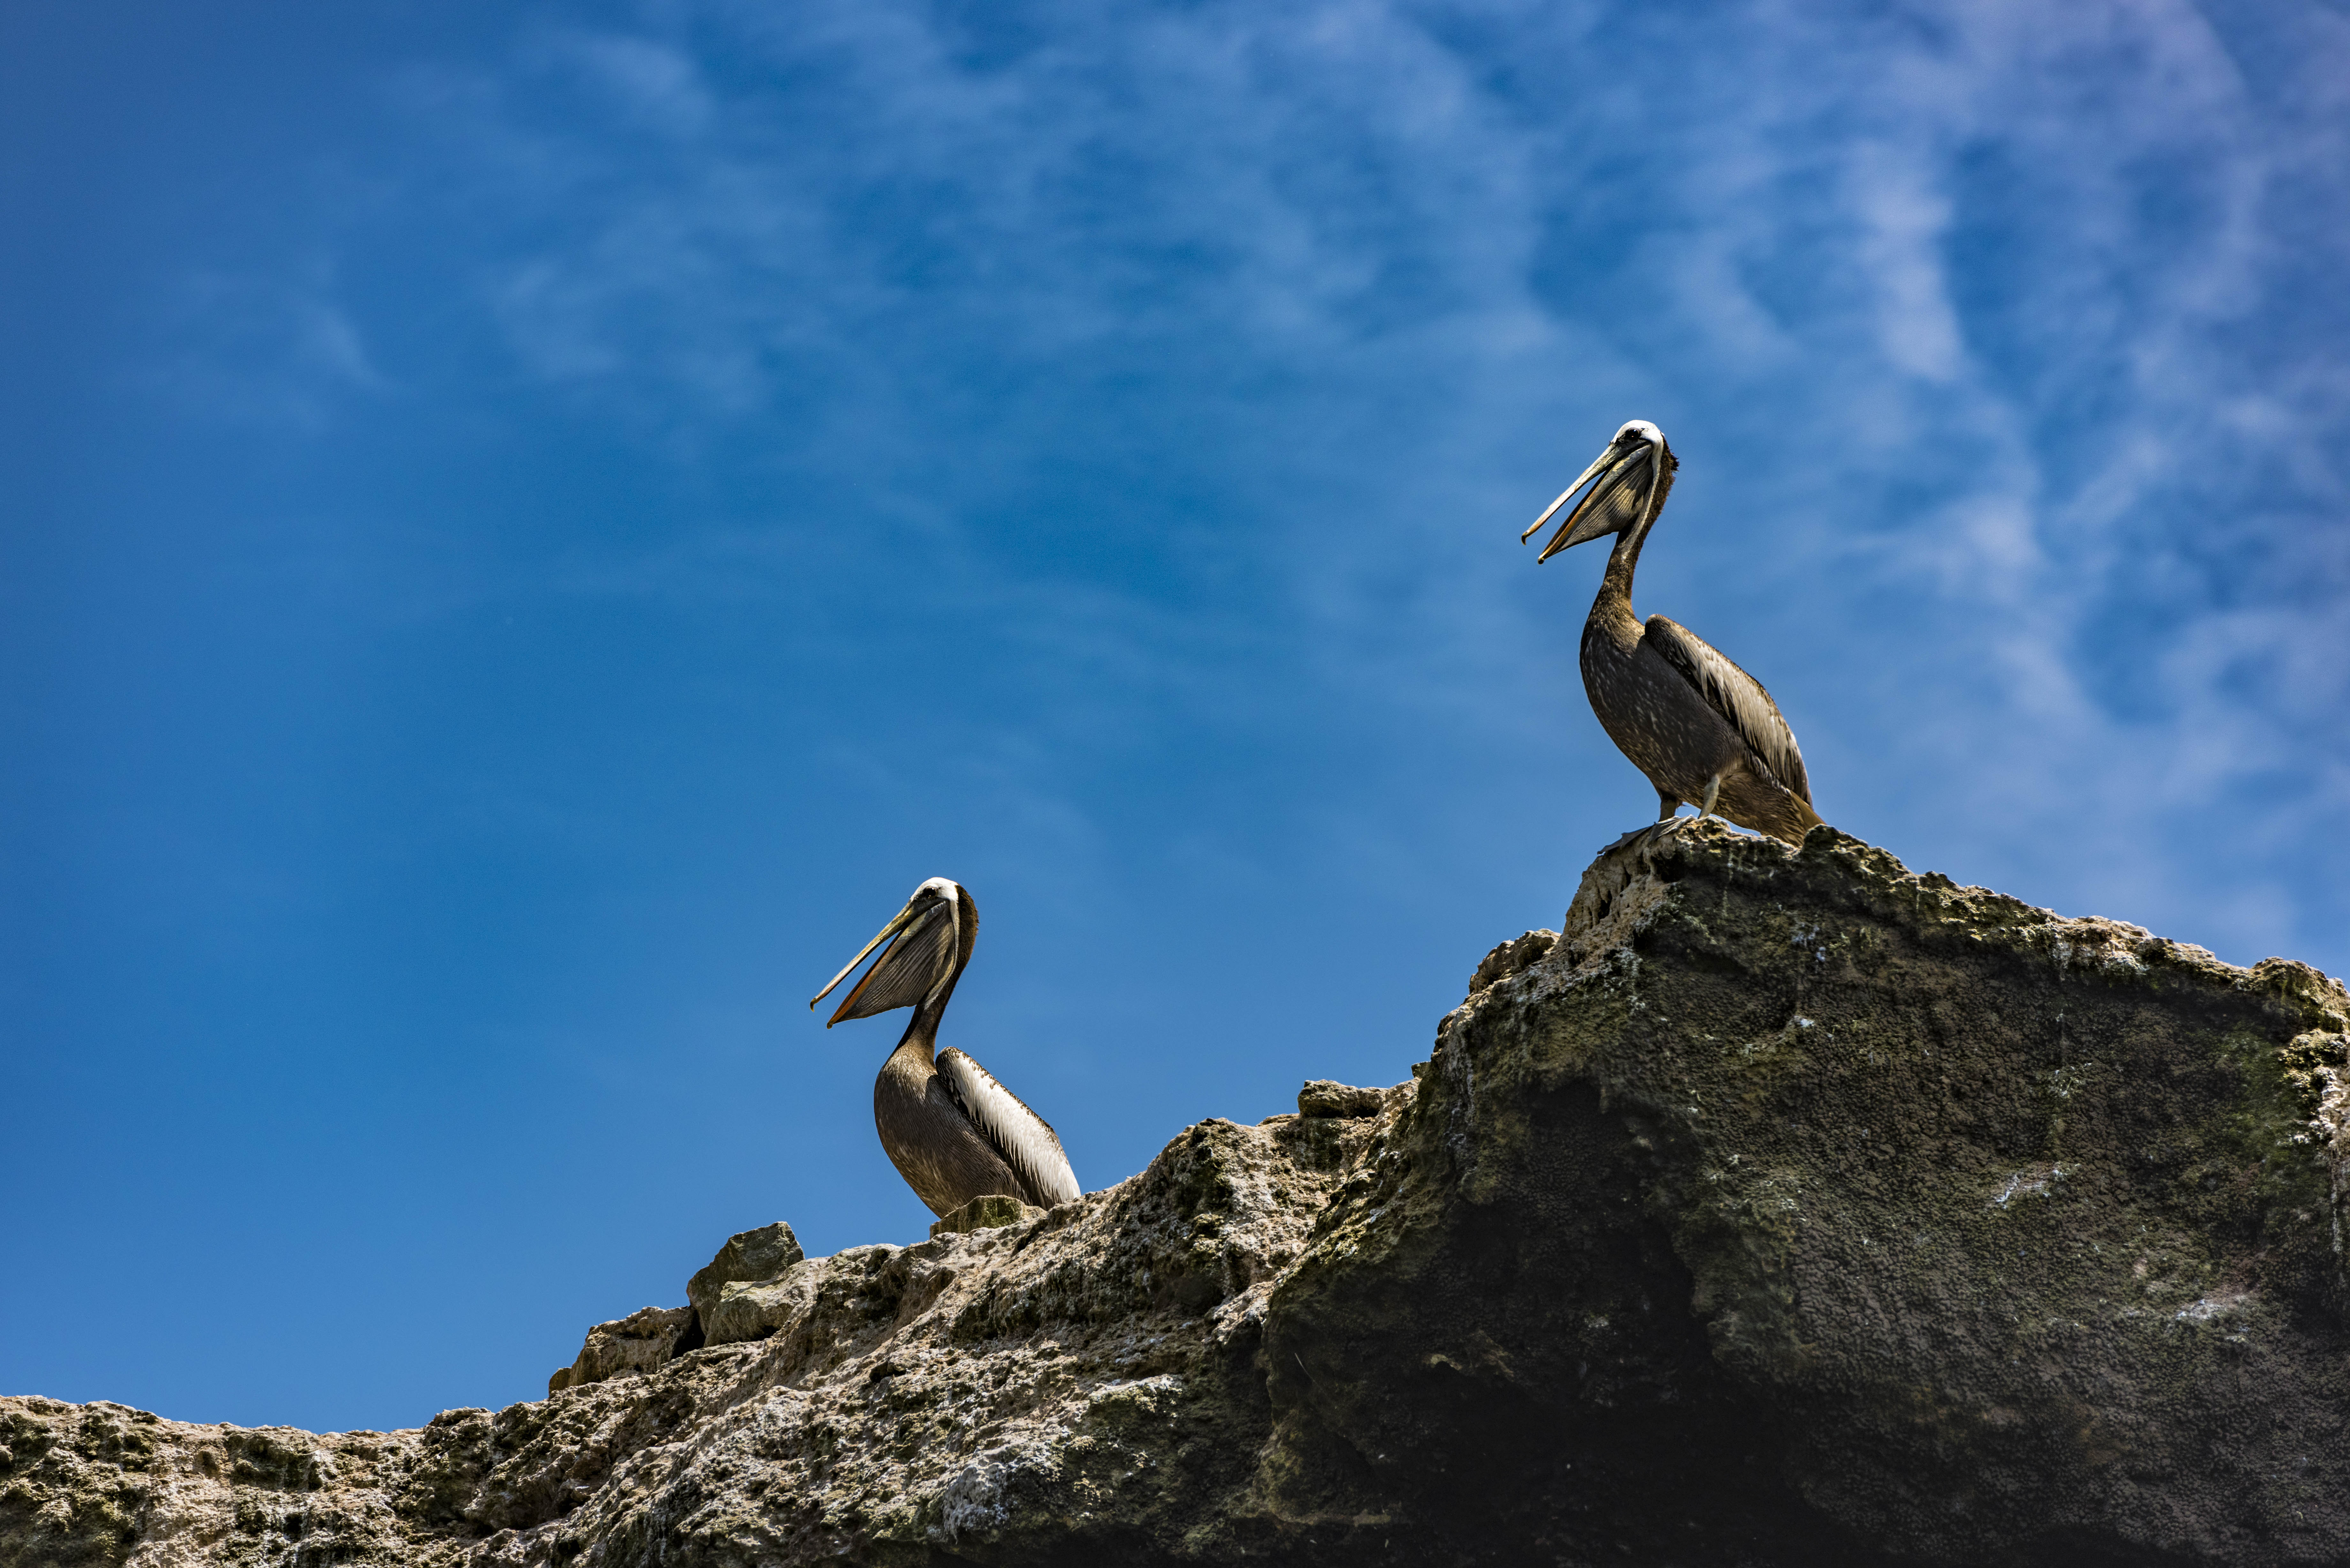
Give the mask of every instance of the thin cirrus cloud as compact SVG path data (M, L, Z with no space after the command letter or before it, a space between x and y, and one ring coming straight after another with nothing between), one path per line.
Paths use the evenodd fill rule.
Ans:
M314 255L307 265L275 273L204 269L179 278L161 313L179 340L177 350L152 358L130 379L195 416L267 429L317 432L350 410L351 400L390 389L356 318L338 296L331 265Z
M2285 944L2338 959L2336 877L2307 876L2296 815L2342 802L2345 620L2338 306L2308 332L2306 291L2343 237L2305 215L2345 194L2328 67L2346 59L2339 18L2288 6L2224 34L2186 5L1847 13L1756 5L1679 17L1587 7L1037 7L984 22L918 7L697 8L637 32L544 32L494 69L415 73L404 89L463 162L482 304L522 367L619 419L659 425L788 415L805 463L887 475L957 443L982 453L951 492L895 498L938 520L1017 488L1049 441L992 419L988 388L1155 377L1170 416L1243 452L1236 509L1263 524L1243 542L1199 526L1276 581L1316 675L1513 726L1534 693L1513 671L1556 605L1505 551L1460 547L1464 518L1497 535L1626 414L1665 414L1685 454L1705 453L1714 508L1677 545L1712 557L1671 581L1701 603L1746 582L1780 607L1721 607L1707 624L1835 630L1775 655L1846 819L1972 875L2180 926L2231 950ZM2299 62L2256 84L2237 63L2283 40ZM2266 889L2247 916L2210 893L2249 871Z

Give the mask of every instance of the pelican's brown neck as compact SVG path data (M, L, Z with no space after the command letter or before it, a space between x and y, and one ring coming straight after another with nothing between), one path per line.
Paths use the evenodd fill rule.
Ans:
M1601 598L1619 598L1628 605L1638 562L1649 524L1644 523L1626 531L1619 538L1611 551L1600 591Z
M912 1052L927 1063L934 1059L936 1034L944 1009L944 1000L941 996L935 1006L927 1002L917 1008L892 1054Z

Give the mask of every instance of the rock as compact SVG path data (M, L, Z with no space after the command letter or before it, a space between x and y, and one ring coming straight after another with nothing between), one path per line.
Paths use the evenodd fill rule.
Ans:
M1327 1079L1306 1082L1296 1099L1300 1116L1349 1118L1377 1116L1384 1106L1386 1089L1349 1086Z
M1271 1506L1286 1514L1400 1511L1482 1537L1499 1502L1523 1511L1522 1542L1568 1520L1594 1555L1611 1536L1638 1560L2317 1563L2336 1559L2347 1514L2342 1270L2333 1240L2325 1108L2342 1078L2350 996L2306 967L2273 959L2247 971L2114 921L2068 919L1929 875L1825 828L1795 851L1704 824L1618 845L1588 872L1557 942L1536 963L1489 982L1446 1021L1411 1115L1317 1225L1316 1244L1274 1294L1264 1358L1274 1419ZM1484 1480L1455 1504L1420 1478L1471 1473Z
M1004 1195L983 1195L933 1222L929 1233L934 1238L949 1234L966 1233L1018 1223L1045 1215L1048 1210Z
M1200 1123L1126 1183L1023 1221L848 1251L700 1291L696 1312L744 1335L501 1411L450 1411L419 1431L320 1437L172 1424L116 1407L0 1399L0 1563L341 1561L384 1564L1218 1563L1635 1563L1704 1565L2329 1563L2350 1538L2350 1292L2336 1239L2350 1193L2350 992L2306 967L2274 959L2246 971L2113 921L2070 919L1928 875L1825 827L1797 849L1689 822L1603 854L1555 939L1503 943L1410 1084L1382 1093L1377 1115Z
M817 1284L812 1274L795 1269L775 1280L726 1282L712 1307L706 1324L706 1342L714 1346L764 1338L792 1325L806 1314Z
M1492 985L1518 973L1548 954L1557 939L1557 934L1546 929L1527 931L1518 938L1498 944L1481 961L1469 982L1468 994L1471 997Z
M732 1235L709 1264L695 1273L687 1285L688 1301L700 1311L705 1324L724 1284L735 1282L774 1281L804 1259L804 1253L789 1224L779 1220L759 1229Z
M603 1380L621 1372L648 1372L670 1361L694 1327L694 1309L646 1307L626 1318L599 1324L590 1330L576 1362L549 1376L548 1394Z
M779 1221L731 1237L709 1265L697 1272L688 1284L688 1295L696 1311L702 1344L724 1345L764 1337L790 1321L796 1297L788 1284L789 1276L805 1256L789 1225Z

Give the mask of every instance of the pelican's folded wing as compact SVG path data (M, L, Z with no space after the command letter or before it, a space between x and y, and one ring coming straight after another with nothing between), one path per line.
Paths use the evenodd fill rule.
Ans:
M968 1116L1044 1206L1076 1201L1082 1195L1067 1158L1053 1128L966 1053L950 1046L937 1054L936 1070L955 1094Z
M1766 690L1754 678L1692 632L1660 614L1648 618L1644 640L1668 660L1735 731L1777 782L1807 805L1810 801L1806 772L1794 736Z

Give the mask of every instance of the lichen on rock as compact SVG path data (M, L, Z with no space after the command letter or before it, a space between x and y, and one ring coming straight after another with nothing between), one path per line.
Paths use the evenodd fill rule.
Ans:
M932 1237L967 1233L1007 1225L1021 1224L1043 1216L1048 1210L1006 1195L985 1193L938 1220L929 1230Z
M1295 1116L1192 1127L1133 1179L1076 1203L806 1260L784 1226L735 1238L680 1307L602 1324L546 1400L445 1414L418 1432L328 1435L186 1426L113 1407L0 1400L0 1568L47 1563L502 1564L1651 1563L1655 1564L2334 1563L2350 1533L2350 1339L2341 1235L2350 1179L2350 999L2335 981L2281 959L2243 970L2117 922L2071 919L1927 874L1825 827L1798 849L1688 822L1618 840L1592 866L1559 932L1526 932L1489 953L1411 1081L1388 1091L1309 1085Z
M589 1332L580 1352L571 1365L552 1374L548 1383L549 1395L625 1373L650 1371L671 1361L681 1350L694 1347L690 1341L697 1338L696 1313L691 1306L680 1308L646 1307L625 1318L596 1325Z
M803 1260L805 1253L788 1222L779 1221L730 1237L711 1262L691 1278L686 1287L689 1302L706 1319L727 1284L744 1282L768 1282L779 1278Z

